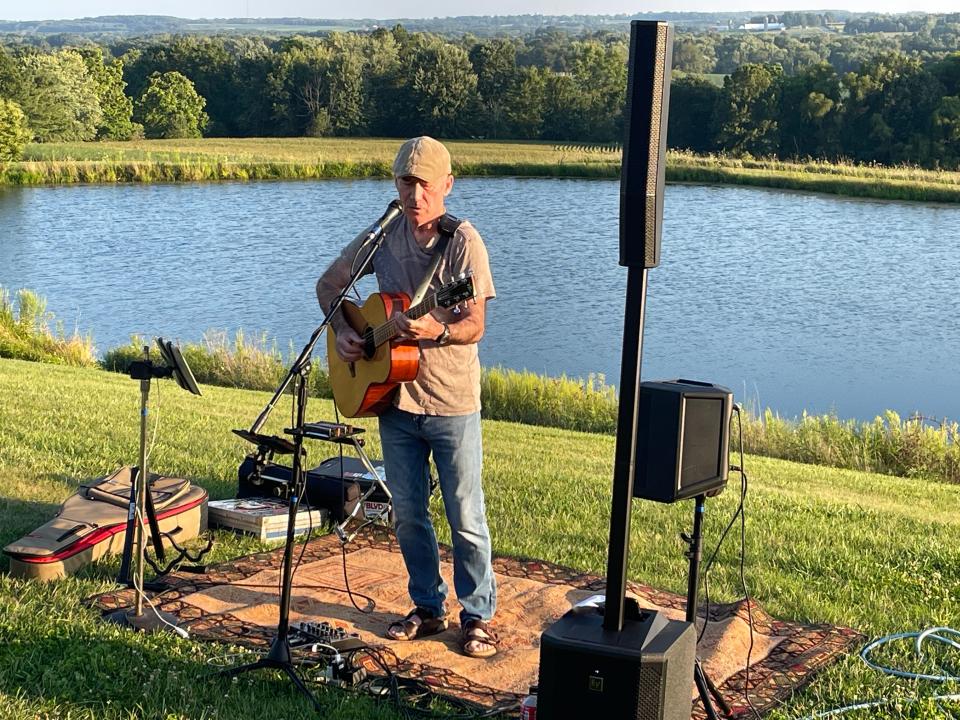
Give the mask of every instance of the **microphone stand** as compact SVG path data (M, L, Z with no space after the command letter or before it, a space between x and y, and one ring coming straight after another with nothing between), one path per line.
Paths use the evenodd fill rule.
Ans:
M314 347L322 334L329 326L333 317L381 247L387 226L399 215L399 201L393 201L388 211L372 229L360 251L372 244L361 264L355 269L348 283L332 304L329 311L293 364L273 397L250 430L256 434L291 381L295 381L296 426L285 431L294 436L293 445L292 489L289 498L288 522L282 566L282 579L277 632L267 655L254 662L221 671L220 676L234 677L246 672L267 668L283 671L300 691L312 702L315 711L320 712L321 705L294 668L289 640L290 611L293 575L292 559L295 537L296 517L300 501L305 492L305 473L303 467L303 433L308 395L308 382L311 366L310 358Z

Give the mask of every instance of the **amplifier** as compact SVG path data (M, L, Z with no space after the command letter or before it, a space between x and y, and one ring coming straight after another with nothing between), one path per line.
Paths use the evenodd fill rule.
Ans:
M626 619L622 631L614 632L603 629L603 615L599 608L575 608L547 629L541 636L537 716L542 720L558 720L571 717L592 717L640 720L687 720L691 717L696 647L696 630L692 623L668 619L656 611L637 611L632 619Z
M343 457L341 474L341 457L329 458L316 467L307 471L306 478L305 500L312 506L329 510L336 521L342 521L354 510L362 494L374 483L369 472L360 460L354 457ZM292 478L292 467L268 462L258 468L254 455L248 455L238 469L238 498L271 496L289 500ZM366 502L375 504L388 502L386 495L377 487ZM371 463L382 479L385 479L382 460L371 459Z
M357 485L359 496L364 503L357 518L367 520L385 518L392 524L394 520L394 512L390 499L374 481L372 475L360 459L350 456L335 456L325 460L310 472L333 480L344 485ZM387 481L383 460L370 459L370 463L374 468L385 485ZM344 508L348 514L352 512L358 500L354 500ZM372 485L372 492L367 496L367 492L371 490Z

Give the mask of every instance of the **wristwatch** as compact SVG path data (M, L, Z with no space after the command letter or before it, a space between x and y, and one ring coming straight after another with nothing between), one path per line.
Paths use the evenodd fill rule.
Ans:
M447 345L450 341L450 332L449 327L447 323L441 323L443 327L442 332L435 338L435 342L440 346Z

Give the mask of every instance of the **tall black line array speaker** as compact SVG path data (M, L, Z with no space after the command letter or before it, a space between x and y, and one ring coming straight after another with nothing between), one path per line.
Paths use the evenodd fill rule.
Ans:
M693 623L667 619L654 611L640 611L625 593L635 434L635 404L638 392L644 304L647 269L659 265L668 102L672 53L672 30L666 23L633 21L631 27L625 134L621 177L620 264L628 267L621 380L621 395L615 463L606 603L603 613L576 608L552 625L541 635L538 716L542 720L560 720L570 717L597 717L640 720L687 720L691 715L696 637Z
M651 268L660 264L663 194L673 36L673 28L665 23L633 21L631 25L631 39L625 116L627 123L624 140L620 192L620 265Z

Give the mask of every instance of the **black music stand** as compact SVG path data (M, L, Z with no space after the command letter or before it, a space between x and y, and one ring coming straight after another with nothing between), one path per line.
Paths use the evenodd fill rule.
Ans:
M394 199L389 205L387 211L370 231L360 250L367 253L354 270L350 280L332 304L322 323L313 333L268 404L255 421L249 431L235 430L236 434L258 445L258 455L264 455L291 447L293 455L292 487L289 499L288 522L282 567L279 615L276 635L266 656L254 662L223 670L217 674L233 677L249 671L264 669L281 670L312 703L317 712L322 707L294 668L289 638L293 572L292 556L295 539L296 517L300 501L305 492L306 474L303 467L306 407L308 396L308 383L311 367L311 355L316 344L347 296L364 273L382 244L386 228L402 211L399 201ZM283 438L263 435L259 432L276 403L291 382L295 382L295 426L285 431L294 437L292 444Z
M180 387L197 396L203 395L177 345L158 337L155 342L166 365L156 365L150 360L150 346L143 346L143 360L132 362L129 369L130 378L140 380L141 396L139 466L135 469L131 484L130 503L118 582L136 588L135 606L132 610L120 609L106 616L108 621L139 630L173 629L176 625L173 617L154 608L152 616L143 613L145 549L144 523L149 522L151 536L158 559L165 561L162 537L149 486L149 476L147 464L147 425L150 385L153 378L173 377ZM130 577L131 565L133 569L132 582Z
M705 509L705 494L695 496L694 524L691 535L681 534L682 539L689 545L686 555L689 560L688 583L685 620L696 626L698 607L699 566L702 555L702 520ZM718 720L718 715L711 701L711 694L727 718L732 717L732 711L719 690L703 669L699 656L695 656L694 678L705 712L710 720Z

